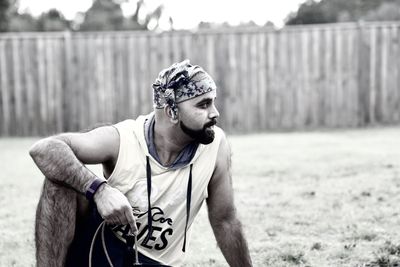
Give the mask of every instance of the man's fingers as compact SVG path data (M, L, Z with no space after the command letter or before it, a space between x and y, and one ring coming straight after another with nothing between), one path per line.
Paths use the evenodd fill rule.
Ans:
M119 210L119 211L116 215L116 219L118 220L118 224L122 225L126 225L128 223L126 218L124 210Z
M107 225L115 225L115 221L112 219L107 219L103 220L105 221Z
M130 225L131 232L135 235L139 234L138 233L138 230L136 225L136 221L134 217L133 212L129 209L128 208L125 212L125 215L129 225Z
M106 224L111 225L119 225L121 224L121 220L119 216L114 214L112 215L104 216L103 218L106 223Z
M116 189L106 187L110 190L107 190L109 198L104 201L98 201L98 210L100 214L107 224L125 225L129 224L131 229L131 233L137 234L138 230L136 225L136 221L133 214L131 206L128 200L121 192Z

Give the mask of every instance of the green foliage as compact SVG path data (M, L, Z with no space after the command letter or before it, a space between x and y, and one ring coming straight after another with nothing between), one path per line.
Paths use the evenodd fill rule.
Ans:
M8 31L15 32L33 31L37 31L37 22L35 18L30 14L28 13L24 13L20 14L14 11L10 17L10 18Z
M123 29L124 19L122 11L120 5L116 3L111 0L95 0L92 5L85 14L84 21L80 26L80 30L85 31L102 31L121 30Z
M31 14L27 13L18 13L18 0L0 0L1 4L0 11L0 21L5 22L5 24L0 23L3 27L2 26L2 31L12 31L16 32L27 31L37 31L37 22L35 18ZM5 9L6 5L3 3L8 2L7 10ZM6 23L6 27L4 26Z
M135 14L128 18L124 16L121 7L121 1L113 0L94 0L92 5L85 13L81 13L82 20L73 22L66 20L64 16L60 11L53 9L43 13L38 17L34 17L30 14L25 12L23 13L18 12L17 0L0 0L0 31L14 31L18 32L27 31L60 31L69 30L92 31L136 30L149 30L157 28L164 9L162 5L158 6L153 10L148 10L144 0L138 0ZM122 2L127 1L131 0L122 0Z
M65 18L61 12L55 9L52 9L47 12L41 14L39 18L37 20L37 27L39 31L61 31L69 29L69 23Z
M147 30L154 29L158 28L159 24L159 21L162 15L164 8L163 4L157 7L152 11L145 11L146 8L144 0L139 0L137 3L135 12L127 21L126 25L126 29L131 30ZM140 19L140 14L144 12L145 14L144 18ZM171 17L169 21L172 21Z
M304 24L325 23L329 22L333 19L329 17L329 16L323 9L322 4L314 1L315 0L308 0L300 6L296 14L293 14L289 15L289 18L286 24L288 25L299 24Z
M392 2L394 3L383 3L378 9L369 11L365 17L363 18L367 21L382 21L389 20L391 21L400 20L400 3L396 3Z
M9 24L9 12L10 4L9 0L0 0L0 32L2 32L7 31Z
M52 9L43 13L37 18L33 17L30 13L19 13L15 11L11 13L9 24L8 31L14 32L35 31L61 31L70 29L69 23L64 17L61 12L55 9Z
M80 25L79 30L86 31L101 31L124 30L148 30L158 28L160 18L163 12L163 6L161 5L152 10L146 10L146 6L144 0L137 1L135 13L131 17L127 18L124 17L119 3L117 3L112 0L95 0L92 6L85 14L83 23Z
M341 22L365 20L400 20L400 1L392 0L324 0L318 1L312 0L308 0L300 6L297 12L289 15L286 23L287 25L300 24L330 23Z

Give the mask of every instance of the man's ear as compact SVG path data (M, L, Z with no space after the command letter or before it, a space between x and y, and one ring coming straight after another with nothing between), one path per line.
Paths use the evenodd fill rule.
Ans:
M174 124L178 123L178 114L174 114L174 113L170 106L166 105L164 108L164 112L167 117L169 118L170 122Z

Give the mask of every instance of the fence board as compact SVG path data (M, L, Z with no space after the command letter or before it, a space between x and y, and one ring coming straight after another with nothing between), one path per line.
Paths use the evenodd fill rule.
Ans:
M16 121L20 121L23 123L16 125L15 130L17 135L22 135L22 132L20 128L24 122L22 116L23 112L22 107L22 81L20 73L21 64L19 64L20 60L21 60L20 56L19 39L12 39L11 43L12 59L12 65L13 67L12 71L13 75L13 81L12 85L14 89L13 91L14 103L14 109L15 117Z
M370 31L370 44L371 48L370 57L370 71L369 96L368 111L369 123L374 124L376 123L376 107L377 85L377 33L377 29L375 28L371 28Z
M259 118L257 100L259 97L258 88L259 90L258 80L257 76L259 75L257 70L258 66L258 57L259 59L257 48L257 43L256 34L252 33L249 36L249 72L250 72L248 77L250 81L249 81L248 85L250 85L248 88L249 99L247 104L248 114L247 119L249 123L248 129L251 129L255 131L260 130Z
M128 83L129 91L129 103L128 101L129 109L128 116L133 116L133 114L137 114L141 111L139 111L138 90L138 87L136 83L138 79L137 75L136 74L138 73L136 69L138 67L135 63L136 56L135 51L137 51L135 40L133 37L129 37L128 40L128 52L129 50L128 59L128 67L129 79Z
M388 95L387 92L387 80L388 72L387 68L388 58L388 29L384 28L380 30L382 35L381 44L382 44L381 49L381 60L380 71L381 85L380 89L381 97L380 102L382 119L384 123L387 122L387 108L385 104L387 100Z
M320 69L321 63L320 52L321 34L321 30L315 28L312 32L312 49L311 53L312 57L311 72L311 78L312 76L311 85L313 89L312 94L312 99L311 114L310 127L318 127L319 118L321 110L320 111L321 106L319 103L320 100L321 90L319 83L321 68Z
M268 119L267 125L269 129L277 128L277 118L274 113L274 107L276 104L275 98L275 94L274 90L276 86L275 68L276 62L275 58L276 56L275 52L276 42L276 35L268 34L267 65L267 103L268 117L263 119Z
M336 79L335 76L334 53L334 33L333 29L326 30L326 47L325 68L325 72L327 76L325 89L326 95L326 125L329 127L335 127L335 120L333 112L334 111L335 95L335 89L333 85ZM338 109L337 112L341 112Z
M311 98L310 77L310 51L309 49L312 44L310 41L310 37L307 31L301 31L300 42L301 46L300 55L302 55L301 62L301 80L302 90L300 93L302 97L302 100L300 112L302 113L302 120L300 125L304 126L309 124L310 118L309 119L310 113Z
M57 39L53 44L55 51L55 66L57 67L55 73L55 87L56 99L55 103L56 107L55 112L56 127L54 131L59 132L63 131L63 110L64 112L63 103L63 89L62 84L63 80L62 73L62 67L63 53L62 55L63 48L61 44L61 39Z
M389 29L390 36L389 43L390 56L389 59L390 60L388 68L389 72L388 82L389 96L389 111L391 115L388 122L399 122L399 113L397 104L399 99L399 89L398 78L397 78L399 70L397 68L397 63L400 59L398 51L399 51L399 47L396 42L399 37L398 34L398 30L395 25L391 25Z
M27 120L28 121L24 122L25 126L24 131L26 135L29 134L38 135L38 130L36 125L34 122L35 117L37 113L35 109L36 105L35 100L36 98L34 92L35 88L34 69L32 66L34 65L30 54L32 50L32 40L21 40L22 44L21 53L22 53L24 69L23 70L25 77L26 99L25 106L26 104L26 111L27 111L25 115Z
M266 41L265 34L261 33L257 35L257 41L258 65L257 75L258 77L258 86L257 84L258 92L258 96L256 106L258 114L257 118L258 126L259 124L258 130L266 129L267 124L265 119L266 113L266 86L267 88L266 81L266 68L267 70L266 61L266 52L265 54L266 46Z
M46 135L64 131L74 131L85 128L98 122L115 122L127 118L132 118L152 110L152 92L151 85L160 70L174 62L189 58L192 63L202 65L215 79L219 89L217 102L221 115L220 122L226 130L233 132L263 131L270 129L298 129L310 127L350 127L381 123L400 123L400 23L349 23L290 27L275 31L262 28L220 31L148 33L122 32L0 34L0 135Z
M397 25L392 27L396 28L396 37L394 41L394 43L397 52L395 58L397 59L394 67L396 70L397 77L396 80L396 87L399 88L400 88L400 27L397 27ZM397 89L397 99L395 107L396 117L396 122L399 123L400 121L400 93Z

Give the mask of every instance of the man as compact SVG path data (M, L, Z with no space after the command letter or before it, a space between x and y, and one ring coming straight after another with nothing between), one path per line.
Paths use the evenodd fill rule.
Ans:
M37 266L46 266L128 266L133 260L163 266L181 266L186 251L191 224L205 199L207 203L210 223L221 251L230 266L251 266L251 259L234 206L231 174L230 149L223 131L215 125L219 114L215 106L216 86L213 80L201 67L192 65L186 60L161 71L153 86L155 112L145 116L140 116L135 120L127 120L112 126L104 126L85 133L68 133L40 140L30 149L30 154L46 178L37 211L36 230ZM83 164L101 164L103 168L104 178L97 177ZM137 260L132 251L132 234L136 236L139 254ZM103 220L108 226L104 228Z

